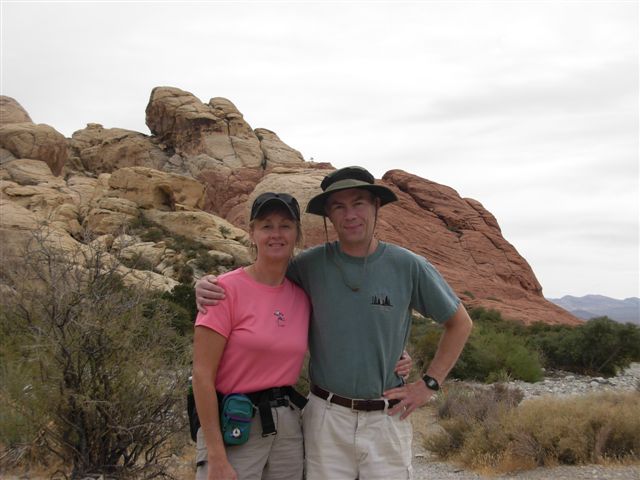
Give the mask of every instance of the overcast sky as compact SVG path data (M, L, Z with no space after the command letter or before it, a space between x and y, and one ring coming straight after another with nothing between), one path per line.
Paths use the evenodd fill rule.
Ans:
M12 2L2 0L1 93L17 99L36 122L50 124L67 137L91 122L150 133L144 122L146 105L153 86L174 86L190 92L206 103L212 96L231 99L253 128L268 128L307 158L341 167L356 164L368 167L379 179L387 170L399 168L456 189L462 196L476 199L495 215L507 240L528 260L548 296L601 294L617 298L639 296L639 166L638 1L621 1L275 2Z

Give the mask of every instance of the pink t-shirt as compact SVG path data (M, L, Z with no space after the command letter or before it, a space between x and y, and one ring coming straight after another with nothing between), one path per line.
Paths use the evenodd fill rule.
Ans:
M225 337L227 341L216 376L216 390L222 393L248 393L268 388L295 384L299 376L307 346L310 306L308 298L302 289L287 279L281 285L274 287L259 283L247 274L242 267L218 277L218 282L225 290L226 298L214 307L208 307L206 315L198 314L195 325L207 327Z

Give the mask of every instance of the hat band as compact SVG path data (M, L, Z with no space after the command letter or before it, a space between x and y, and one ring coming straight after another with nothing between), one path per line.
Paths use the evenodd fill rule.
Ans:
M333 183L327 187L324 191L327 192L334 190L340 189L353 188L365 186L372 186L373 184L364 181L353 179L342 179L344 180L339 180Z

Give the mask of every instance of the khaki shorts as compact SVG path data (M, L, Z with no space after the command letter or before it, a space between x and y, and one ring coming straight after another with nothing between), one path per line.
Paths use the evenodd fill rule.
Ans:
M305 441L306 455L305 463L307 480L370 480L374 479L387 480L411 479L412 426L409 420L399 420L399 415L392 417L385 411L361 412L328 402L310 393L308 402L303 412L303 429Z
M225 447L228 460L237 473L239 480L301 480L303 476L303 457L304 453L300 410L294 407L282 407L272 408L273 419L278 434L262 437L262 429L259 412L253 417L249 440L243 445ZM197 434L196 451L196 462L202 464L197 466L196 473L196 480L206 480L208 471L207 452L203 431L199 429Z

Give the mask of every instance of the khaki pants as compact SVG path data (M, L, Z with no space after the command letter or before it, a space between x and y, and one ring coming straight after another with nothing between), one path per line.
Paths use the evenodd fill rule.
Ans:
M228 460L237 473L239 480L301 480L303 476L303 457L304 453L300 411L294 407L279 407L271 409L277 434L262 438L262 429L259 412L253 417L249 440L243 445L225 447ZM201 428L197 432L196 453L196 463L206 462L196 468L196 480L206 480L208 471L207 464L207 451L203 433Z
M303 427L305 442L306 480L368 480L372 479L389 480L412 479L411 457L412 427L409 420L399 420L399 415L392 417L385 411L360 412L328 402L310 393L308 403L303 412Z

